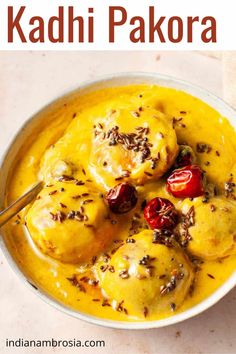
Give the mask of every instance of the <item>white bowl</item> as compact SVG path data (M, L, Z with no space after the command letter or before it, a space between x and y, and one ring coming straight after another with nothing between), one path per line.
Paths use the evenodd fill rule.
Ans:
M162 86L169 87L184 91L202 100L214 108L224 116L227 117L232 126L236 127L236 112L227 104L219 98L205 90L196 86L180 80L158 74L142 73L123 73L99 78L98 80L90 81L80 85L77 89L73 90L57 99L45 107L28 120L13 140L3 158L1 163L0 178L0 207L3 207L6 184L10 169L19 149L44 118L45 114L51 111L58 104L69 102L74 95L81 95L96 90L108 87L121 86L131 84L156 84ZM204 311L216 303L228 293L236 284L236 270L228 280L210 296L195 306L183 312L161 320L137 322L124 322L108 320L89 315L74 310L62 304L44 292L43 289L36 289L32 286L32 282L19 267L8 249L3 238L0 238L0 246L6 257L13 269L23 282L43 300L55 307L59 310L79 319L95 324L118 329L140 329L159 328L180 322L197 315ZM2 229L2 237L5 233Z

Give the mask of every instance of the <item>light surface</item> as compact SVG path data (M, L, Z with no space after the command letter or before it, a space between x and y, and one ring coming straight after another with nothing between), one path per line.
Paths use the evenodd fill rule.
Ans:
M0 267L0 273L3 280L0 285L1 299L1 316L0 320L1 338L10 337L21 337L40 338L47 338L53 336L58 339L65 338L105 339L107 343L107 349L97 350L90 349L90 352L110 352L112 347L113 353L127 352L134 353L234 353L235 340L233 330L236 316L235 291L230 294L217 305L203 314L195 318L174 326L157 330L142 331L142 336L139 332L104 329L92 326L62 314L41 302L37 297L27 290L8 268L6 260ZM7 53L4 58L8 60L4 74L8 73L8 80L5 92L0 92L3 111L2 118L6 129L1 136L1 149L17 129L30 114L71 86L75 86L84 79L90 78L89 72L84 69L87 61L87 68L93 68L93 77L111 71L122 71L131 69L153 71L163 71L175 76L184 76L184 78L201 85L220 95L221 89L220 63L214 59L205 58L196 53L186 54L163 54L161 60L156 61L156 53L141 53L137 61L137 53L129 54L130 58L120 53L117 59L117 55L108 53L97 56L96 60L97 64L93 62L91 54L55 54L51 53L42 58L42 53L19 54L18 65L25 65L21 68L16 68L18 58L10 58ZM197 73L190 70L194 63L200 67ZM48 70L42 71L45 66L51 68L55 76L49 73ZM17 75L19 82L15 81L13 71ZM36 78L32 84L31 76L36 74ZM36 352L42 353L47 352L45 348ZM78 66L70 67L72 60ZM64 68L64 74L61 78L59 73ZM181 337L178 336L177 331L181 331ZM68 76L68 80L65 80L65 72ZM7 100L4 106L4 96ZM32 88L26 87L33 84ZM202 70L202 78L199 74ZM45 85L49 89L45 91ZM13 94L15 99L12 103ZM79 81L75 76L80 77ZM58 69L58 75L55 74Z

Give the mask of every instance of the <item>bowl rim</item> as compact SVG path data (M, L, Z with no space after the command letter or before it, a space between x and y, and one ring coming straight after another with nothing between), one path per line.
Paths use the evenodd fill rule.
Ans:
M42 289L36 287L30 279L21 271L7 247L2 237L0 239L0 247L10 266L16 275L24 282L26 286L45 302L60 311L75 318L85 321L91 324L98 325L109 328L129 330L163 328L186 320L198 315L215 304L227 294L231 290L236 286L236 271L212 294L196 305L173 316L158 320L146 321L119 321L111 320L87 314L71 308L58 301ZM114 80L126 79L155 80L158 86L158 80L165 81L177 85L176 90L185 91L185 88L195 92L196 91L203 97L207 97L217 103L224 109L228 110L235 118L235 122L232 126L236 127L236 110L218 96L203 88L187 81L170 76L157 73L145 72L123 72L113 74L99 76L98 78L83 82L63 92L58 96L51 100L35 113L30 116L18 130L9 143L5 151L1 156L0 163L0 172L14 143L31 122L41 113L53 105L60 100L68 97L74 93L82 91L102 83L108 83ZM124 85L117 84L112 87L118 87ZM165 87L172 87L167 85L159 85ZM189 92L190 94L195 95Z

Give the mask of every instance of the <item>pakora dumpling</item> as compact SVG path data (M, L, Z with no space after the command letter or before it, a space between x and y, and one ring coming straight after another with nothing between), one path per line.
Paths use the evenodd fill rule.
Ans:
M95 134L92 143L90 162L90 171L103 185L113 186L116 180L122 178L135 184L142 184L149 180L155 180L162 176L170 167L173 163L178 153L178 145L175 131L172 125L172 120L160 112L153 108L147 107L141 107L135 110L133 106L127 106L127 107L114 110L99 118L95 127Z
M142 184L149 180L155 180L162 176L172 165L178 153L177 139L172 118L149 106L140 106L140 102L129 97L119 98L103 103L89 107L85 111L81 111L68 127L61 138L46 151L42 159L39 177L47 183L52 183L60 178L60 174L79 179L86 177L91 179L98 185L108 189L115 185L122 178L135 184Z
M90 261L93 256L104 250L111 240L116 226L112 224L108 216L108 211L101 195L85 185L77 185L72 182L57 182L52 186L44 188L28 212L26 218L27 227L34 242L44 254L66 263L74 263Z
M192 201L186 199L182 204L182 213L187 216L191 208L192 212L192 225L187 229L191 238L187 247L188 251L192 254L207 260L215 260L235 253L236 249L236 202L230 200L223 197L215 197L210 199L208 203L203 203L202 198L197 198Z
M153 243L153 231L149 230L145 230L127 241L112 255L108 264L106 257L104 262L101 260L96 266L96 273L100 282L100 285L108 299L121 305L128 311L129 315L136 316L140 318L150 315L165 313L169 313L180 306L187 295L194 278L194 274L190 263L180 247L167 247L166 245Z

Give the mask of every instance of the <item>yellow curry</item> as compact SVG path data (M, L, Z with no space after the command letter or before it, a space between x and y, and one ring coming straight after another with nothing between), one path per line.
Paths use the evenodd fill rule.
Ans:
M38 180L43 180L44 188L33 203L5 226L7 243L19 265L35 285L63 304L76 310L107 319L126 321L156 320L167 317L192 307L213 293L236 269L236 198L234 193L236 169L236 133L226 119L202 101L183 92L164 87L140 85L105 89L82 96L76 95L66 103L62 102L49 112L34 134L19 152L8 182L6 205L15 200Z

